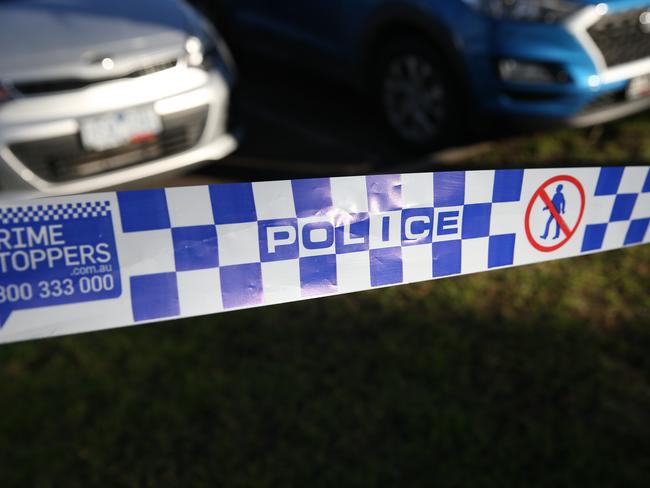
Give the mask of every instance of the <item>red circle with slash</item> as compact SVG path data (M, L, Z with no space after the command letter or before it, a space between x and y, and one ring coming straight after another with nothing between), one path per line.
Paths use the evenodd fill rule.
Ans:
M532 246L542 252L551 252L556 250L565 245L572 237L575 233L583 217L585 206L585 193L582 185L576 178L566 175L561 175L551 178L543 183L533 195L527 208L525 218L525 228L527 237ZM557 222L565 237L560 241L551 246L545 246L536 241L531 231L530 220L531 215L534 204L539 197L541 199ZM567 182L575 186L580 195L580 209L578 217L574 226L570 228L553 204L546 190L551 185L560 182Z

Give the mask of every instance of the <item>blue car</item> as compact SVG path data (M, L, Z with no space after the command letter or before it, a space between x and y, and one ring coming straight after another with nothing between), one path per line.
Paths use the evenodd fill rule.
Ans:
M281 56L295 64L307 66L354 85L373 97L391 130L405 143L416 148L426 148L447 142L464 129L468 117L478 113L496 114L519 123L526 122L583 126L604 122L646 109L650 103L650 3L646 0L464 0L219 0L227 25L241 43L272 56Z

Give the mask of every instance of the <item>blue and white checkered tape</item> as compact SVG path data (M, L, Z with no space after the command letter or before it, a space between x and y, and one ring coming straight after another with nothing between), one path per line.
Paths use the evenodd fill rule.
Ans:
M0 207L0 342L86 331L271 304L484 271L650 242L650 169L646 166L623 167L470 171L327 178L160 189L57 198Z
M106 216L110 210L110 201L97 201L95 202L85 202L50 204L38 204L0 208L0 224L7 225L11 224L54 221L91 217Z

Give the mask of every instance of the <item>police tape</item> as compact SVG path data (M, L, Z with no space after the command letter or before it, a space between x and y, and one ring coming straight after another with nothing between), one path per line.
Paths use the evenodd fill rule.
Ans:
M44 199L12 204L0 204L0 343L132 325L364 290L575 256L650 242L650 167L623 167L467 171L308 179L118 192Z

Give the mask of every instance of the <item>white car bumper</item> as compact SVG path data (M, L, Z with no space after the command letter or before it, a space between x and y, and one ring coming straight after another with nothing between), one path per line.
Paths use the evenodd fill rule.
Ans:
M181 65L136 79L123 79L94 84L80 90L16 99L0 106L0 189L2 198L23 198L48 194L52 195L88 192L120 185L184 169L207 160L220 159L237 148L237 139L229 130L229 111L231 100L231 87L218 70L206 71ZM152 106L167 127L155 142L140 146L136 145L101 153L83 150L79 136L79 120L85 117L147 105Z

